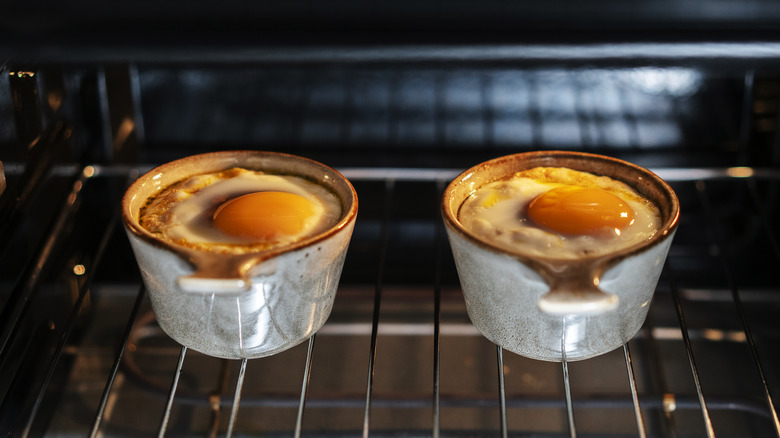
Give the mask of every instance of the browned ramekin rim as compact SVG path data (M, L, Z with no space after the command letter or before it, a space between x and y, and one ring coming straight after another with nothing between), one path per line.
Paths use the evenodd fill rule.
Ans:
M357 193L349 180L336 170L319 162L304 157L277 152L246 150L212 152L189 156L160 165L142 175L130 185L122 199L122 219L129 231L149 243L179 255L196 269L203 268L205 264L211 264L213 268L225 267L219 276L228 278L235 276L232 267L241 266L238 273L243 276L251 267L284 253L297 250L314 245L328 238L346 227L357 216L358 204ZM336 224L320 233L290 244L242 254L222 254L196 249L158 238L140 225L137 218L139 211L130 211L131 199L141 185L149 183L156 175L174 171L182 167L188 167L200 161L209 162L225 162L224 166L198 166L200 170L185 174L159 185L158 189L145 199L160 192L173 183L189 176L206 173L215 172L237 166L251 169L285 173L311 179L305 172L298 173L283 168L266 168L254 167L247 163L247 158L279 160L288 160L299 163L304 167L319 169L323 178L333 178L342 183L349 193L347 198L335 193L342 205L342 217ZM333 192L333 188L321 180L315 182L324 185ZM331 184L338 185L338 181Z
M516 172L537 167L564 167L618 180L625 183L658 206L662 217L662 223L657 234L646 241L601 256L583 257L580 261L591 261L603 270L605 266L642 251L662 241L677 228L680 208L678 198L671 187L659 177L649 170L622 160L606 156L581 152L565 151L536 151L502 156L476 165L461 173L449 184L444 193L441 206L442 216L449 227L472 242L493 252L507 254L536 267L540 263L548 266L568 263L567 261L550 257L531 256L521 251L510 251L495 245L464 228L457 218L458 210L469 194L488 183L509 178ZM472 184L468 189L462 188L464 184Z

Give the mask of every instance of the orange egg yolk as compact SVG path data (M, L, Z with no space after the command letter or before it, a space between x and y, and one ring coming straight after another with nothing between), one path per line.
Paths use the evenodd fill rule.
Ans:
M618 234L633 221L633 212L627 203L617 196L607 191L600 189L575 186L560 186L543 193L532 200L528 207L528 215L531 220L540 226L555 232L570 235L589 235L593 236L608 233Z
M213 216L213 222L216 228L225 233L232 236L260 240L267 240L272 239L280 235L291 236L300 232L303 228L307 219L314 215L314 208L312 202L303 197L292 193L273 191L267 191L247 194L227 201L218 207Z

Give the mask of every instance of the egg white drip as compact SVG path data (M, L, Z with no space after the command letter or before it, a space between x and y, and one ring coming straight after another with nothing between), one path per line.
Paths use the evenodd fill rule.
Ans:
M293 242L325 230L338 220L340 212L340 205L336 197L323 187L298 177L272 175L247 172L230 178L218 180L203 188L188 197L180 199L171 208L171 220L165 232L168 238L175 240L183 239L192 243L241 244L249 243L254 240L229 235L222 232L213 226L212 215L216 208L226 201L245 194L266 191L278 191L287 192L302 196L312 203L314 214L306 220L301 231L294 235L280 235L275 241L281 244Z
M462 205L459 212L459 219L463 226L479 236L500 247L515 252L521 252L527 255L561 259L570 259L586 256L594 256L606 254L638 243L651 238L659 228L660 216L652 206L638 201L621 197L634 211L634 219L629 226L614 233L594 236L587 235L569 236L563 235L541 228L526 216L528 204L539 195L551 189L566 184L541 182L528 178L515 178L509 180L493 182L482 187L473 193ZM488 206L482 206L490 203L490 197L496 197L500 199Z

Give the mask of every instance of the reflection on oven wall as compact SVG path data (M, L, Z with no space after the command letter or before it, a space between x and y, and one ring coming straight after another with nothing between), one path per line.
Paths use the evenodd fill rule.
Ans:
M283 435L386 436L573 436L777 436L776 413L766 402L778 393L777 322L777 252L778 79L772 72L723 72L685 67L527 68L472 66L205 66L171 65L3 67L0 82L0 149L9 184L1 200L0 285L0 431L16 436L101 435ZM602 153L630 160L666 174L683 201L684 218L646 325L624 351L569 366L569 381L563 379L560 365L539 363L497 350L468 323L447 243L439 236L438 197L443 184L459 170L494 156L534 149L568 149ZM156 327L123 236L118 232L112 208L136 170L194 153L246 147L291 152L313 158L352 174L361 199L361 212L334 312L310 353L306 345L277 357L249 362L239 391L240 364L187 352L179 370L180 348Z
M525 149L543 148L547 149L612 150L619 154L635 154L638 150L659 156L675 148L691 154L705 150L709 155L733 151L740 135L735 124L743 97L740 93L742 77L725 78L707 77L694 69L668 68L554 70L405 68L401 69L334 69L312 72L304 69L203 71L199 70L159 71L139 71L147 141L162 144L195 144L229 147L248 142L305 149L340 148L371 156L371 148L385 158L392 150L408 150L414 157L444 147L467 155L475 149L493 155ZM706 101L714 87L721 107L714 108Z
M693 68L669 67L546 69L407 67L386 68L332 67L141 67L132 66L45 72L34 78L19 79L9 69L2 109L16 124L4 123L4 140L13 146L13 132L28 146L46 120L62 117L79 127L76 142L88 161L161 161L200 151L262 145L266 149L311 151L318 155L330 151L346 151L335 165L409 165L462 168L481 158L530 149L570 149L607 152L633 158L649 166L698 165L752 165L773 158L771 135L775 130L778 86L774 79L751 73L726 75ZM449 163L434 155L442 148L450 148L455 156ZM405 163L398 163L397 151L409 154ZM61 90L51 86L54 81L64 83ZM30 90L37 84L42 94Z

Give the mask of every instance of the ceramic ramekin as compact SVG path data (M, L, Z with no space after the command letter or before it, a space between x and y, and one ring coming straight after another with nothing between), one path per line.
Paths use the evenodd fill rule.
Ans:
M442 203L442 212L470 319L484 336L503 348L529 358L551 361L587 359L613 350L632 338L643 324L678 223L679 201L670 186L650 171L622 160L593 154L559 151L540 151L500 157L474 166L456 177L445 190ZM542 166L563 167L609 177L626 183L658 206L662 217L660 229L654 237L642 243L598 257L584 257L575 262L527 255L520 246L515 252L502 249L464 228L458 220L458 209L469 195L485 184L509 177L518 171Z
M122 201L122 216L125 229L135 255L159 325L172 338L185 346L211 356L233 359L264 357L288 349L306 340L324 324L330 314L345 257L355 223L358 205L356 192L350 182L332 168L305 158L279 153L251 151L228 151L191 156L164 164L141 176L129 187ZM323 232L292 244L263 251L237 255L219 254L190 248L157 238L138 224L139 212L148 199L175 182L192 175L218 171L236 166L275 173L297 175L315 182L331 190L341 202L342 216L335 225Z

